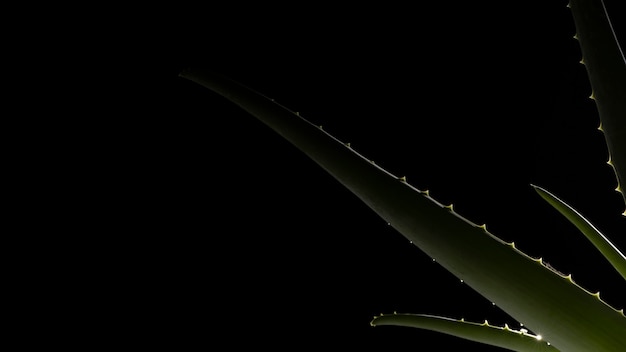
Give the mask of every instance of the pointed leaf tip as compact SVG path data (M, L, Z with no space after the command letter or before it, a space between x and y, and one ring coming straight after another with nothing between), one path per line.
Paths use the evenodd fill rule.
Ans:
M546 190L537 186L533 186L541 197L564 216L585 235L588 239L622 277L626 280L626 256L605 236L589 221L576 210L572 207Z
M536 335L528 334L526 330L519 331L511 329L506 324L502 327L493 326L486 320L482 323L469 322L462 318L458 320L450 318L438 316L419 314L396 314L379 317L376 325L390 325L410 327L429 330L493 346L501 347L510 350L525 352L536 351L555 352L559 350L542 341L541 335Z

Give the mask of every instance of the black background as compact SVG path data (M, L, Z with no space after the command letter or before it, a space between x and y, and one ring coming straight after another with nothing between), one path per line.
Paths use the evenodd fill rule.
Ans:
M304 155L256 119L222 97L177 75L185 67L204 67L220 72L270 97L318 125L392 173L406 176L409 183L444 203L453 203L457 212L476 223L486 223L491 232L534 257L542 257L561 272L573 274L574 280L618 308L623 308L626 284L581 234L532 190L530 183L544 187L575 207L625 251L623 205L608 158L591 94L567 2L534 0L521 3L448 1L435 3L332 5L314 3L280 4L182 5L135 12L145 21L126 36L115 63L130 62L121 74L94 70L101 78L117 80L119 90L110 91L104 100L116 102L101 121L106 135L98 153L107 160L98 175L106 180L97 194L116 203L96 216L105 219L99 247L107 250L96 274L90 274L96 287L85 292L106 298L86 301L87 307L117 322L97 331L97 342L114 342L128 336L133 346L157 345L180 349L191 345L204 349L269 348L299 350L306 348L338 348L363 350L408 348L419 350L478 347L485 351L500 350L432 332L400 327L369 327L371 317L380 313L399 312L434 314L520 328L518 323L431 260ZM612 9L619 1L607 1L610 13L616 15L615 30L624 34L624 18Z

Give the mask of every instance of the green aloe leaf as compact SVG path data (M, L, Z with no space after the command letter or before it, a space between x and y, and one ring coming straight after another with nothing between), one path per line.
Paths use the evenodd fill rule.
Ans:
M626 204L626 195L622 189L622 185L626 182L626 59L615 34L604 4L603 0L570 0L569 6L572 12L576 29L576 35L582 51L582 62L586 67L592 91L591 96L596 103L601 123L601 129L604 133L609 154L609 163L614 168L617 179L617 191L621 192ZM626 209L622 215L626 216Z
M533 185L538 194L563 215L582 232L603 255L622 277L626 280L626 256L620 252L618 248L592 224L577 211L573 208L543 188Z
M394 325L397 326L412 327L434 331L451 335L476 342L521 352L554 352L559 350L547 342L543 341L542 336L529 334L526 331L510 329L506 324L503 328L491 325L486 321L483 323L477 323L437 316L417 314L390 314L378 316L373 318L371 325L376 326Z
M181 76L204 86L225 97L259 119L307 155L352 192L395 229L453 274L516 319L557 348L564 351L618 351L626 348L626 319L623 313L611 307L594 295L543 265L540 260L531 258L490 233L483 227L469 221L457 214L453 209L434 200L428 194L409 185L405 180L384 170L323 130L307 121L297 114L248 88L224 77L202 70L192 69L182 72Z

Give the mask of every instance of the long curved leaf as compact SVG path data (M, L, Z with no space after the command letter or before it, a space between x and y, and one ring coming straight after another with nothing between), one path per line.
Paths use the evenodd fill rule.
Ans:
M583 233L602 254L623 278L626 280L626 256L616 247L592 224L577 211L573 208L543 188L533 185L538 194L563 215Z
M293 112L248 88L221 76L202 70L191 69L182 72L181 76L204 86L225 97L265 123L317 163L346 187L399 232L452 273L502 309L559 349L572 352L603 351L617 351L626 349L626 319L623 314L564 277L542 265L540 261L529 257L488 232L484 228L461 217L450 208L439 203L423 192L407 184L404 179L385 171L338 140Z
M489 325L487 321L481 324L477 323L437 316L417 314L390 314L374 317L370 325L377 326L392 325L419 328L434 331L485 344L520 352L556 352L559 350L547 342L543 341L542 336L528 334L528 333L521 330L512 330L508 326L500 327Z
M572 12L576 29L576 35L582 51L582 61L586 67L592 90L592 97L596 103L601 123L600 129L604 132L610 159L609 163L614 168L618 182L617 189L622 195L626 204L626 194L622 188L626 181L626 59L617 39L605 7L603 0L570 0L569 6ZM626 209L622 215L626 216Z

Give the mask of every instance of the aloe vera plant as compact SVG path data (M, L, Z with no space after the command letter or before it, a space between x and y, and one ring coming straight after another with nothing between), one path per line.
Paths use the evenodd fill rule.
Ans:
M180 74L213 90L239 105L273 129L320 165L376 212L381 218L454 275L532 331L463 320L426 314L400 314L391 312L373 318L372 325L399 325L429 329L496 346L518 351L618 351L626 349L626 320L623 309L606 303L594 292L590 292L573 281L571 275L558 272L540 258L525 254L512 242L504 241L481 224L468 220L449 205L440 203L428 191L416 188L405 177L387 171L353 149L351 145L332 136L321 127L308 122L296 113L257 93L224 77L202 70L191 69ZM626 68L623 55L612 32L602 1L572 0L570 4L583 57L604 133L619 193L625 177L625 166ZM603 234L575 209L539 185L532 185L533 189L586 236L622 279L626 279L626 259L620 249L610 242L609 238L620 234Z

